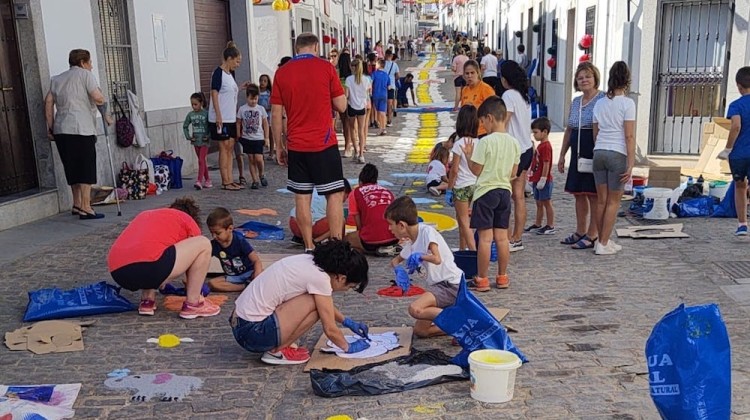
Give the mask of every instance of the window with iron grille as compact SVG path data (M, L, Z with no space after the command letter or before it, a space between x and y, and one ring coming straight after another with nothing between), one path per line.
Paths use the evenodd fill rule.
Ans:
M122 106L127 114L129 112L127 96L127 90L135 91L132 60L132 49L126 0L98 0L100 20L104 53L104 59L108 85L105 89L111 102L111 110L114 115L120 116L120 110L114 103L116 99Z

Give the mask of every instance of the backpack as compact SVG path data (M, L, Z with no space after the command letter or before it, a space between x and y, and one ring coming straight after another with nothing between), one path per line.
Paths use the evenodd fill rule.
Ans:
M115 127L116 135L116 139L118 146L125 148L129 147L133 144L135 135L135 129L126 114L123 108L115 96L114 97L114 101L119 109L122 116L116 120Z

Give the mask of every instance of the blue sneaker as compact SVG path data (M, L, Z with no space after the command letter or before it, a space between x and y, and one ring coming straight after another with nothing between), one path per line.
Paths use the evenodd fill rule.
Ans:
M747 225L743 225L738 227L735 233L736 236L747 236L748 234L748 227Z

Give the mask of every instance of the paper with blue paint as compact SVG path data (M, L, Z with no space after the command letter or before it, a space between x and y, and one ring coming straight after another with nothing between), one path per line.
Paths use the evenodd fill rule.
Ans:
M284 230L280 227L254 221L249 221L237 227L235 230L244 235L248 231L252 231L258 235L251 238L255 240L284 240Z

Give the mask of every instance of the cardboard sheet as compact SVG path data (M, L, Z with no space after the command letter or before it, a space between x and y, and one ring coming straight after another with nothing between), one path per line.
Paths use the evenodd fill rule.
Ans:
M268 267L273 263L281 259L295 254L269 254L259 253L264 269ZM223 274L220 262L217 257L212 257L211 260L208 272L208 274Z
M509 314L510 310L505 308L499 308L489 307L491 308L487 308L494 317L500 322Z
M368 330L372 333L383 333L389 331L393 331L398 334L400 347L385 354L380 356L366 359L345 359L332 354L321 353L320 349L326 346L328 339L323 333L311 353L311 357L304 368L304 372L308 372L312 369L338 369L347 371L359 366L393 359L399 357L409 355L411 347L413 331L412 327L373 327ZM349 329L343 328L341 333L350 334Z
M27 350L37 354L41 354L67 352L80 351L84 350L84 346L82 334L85 326L89 326L95 323L95 321L76 322L66 321L51 320L49 321L42 321L35 323L30 326L20 328L14 331L5 333L5 344L11 351L20 351Z
M714 117L711 122L704 124L701 142L701 153L698 161L693 168L682 168L682 175L697 177L703 174L708 174L716 176L720 176L729 172L728 161L721 161L717 159L718 154L725 148L731 123L727 118Z
M618 238L649 239L682 238L689 238L690 236L682 231L683 227L683 224L671 224L667 225L639 226L632 226L621 229L616 229L616 231Z

